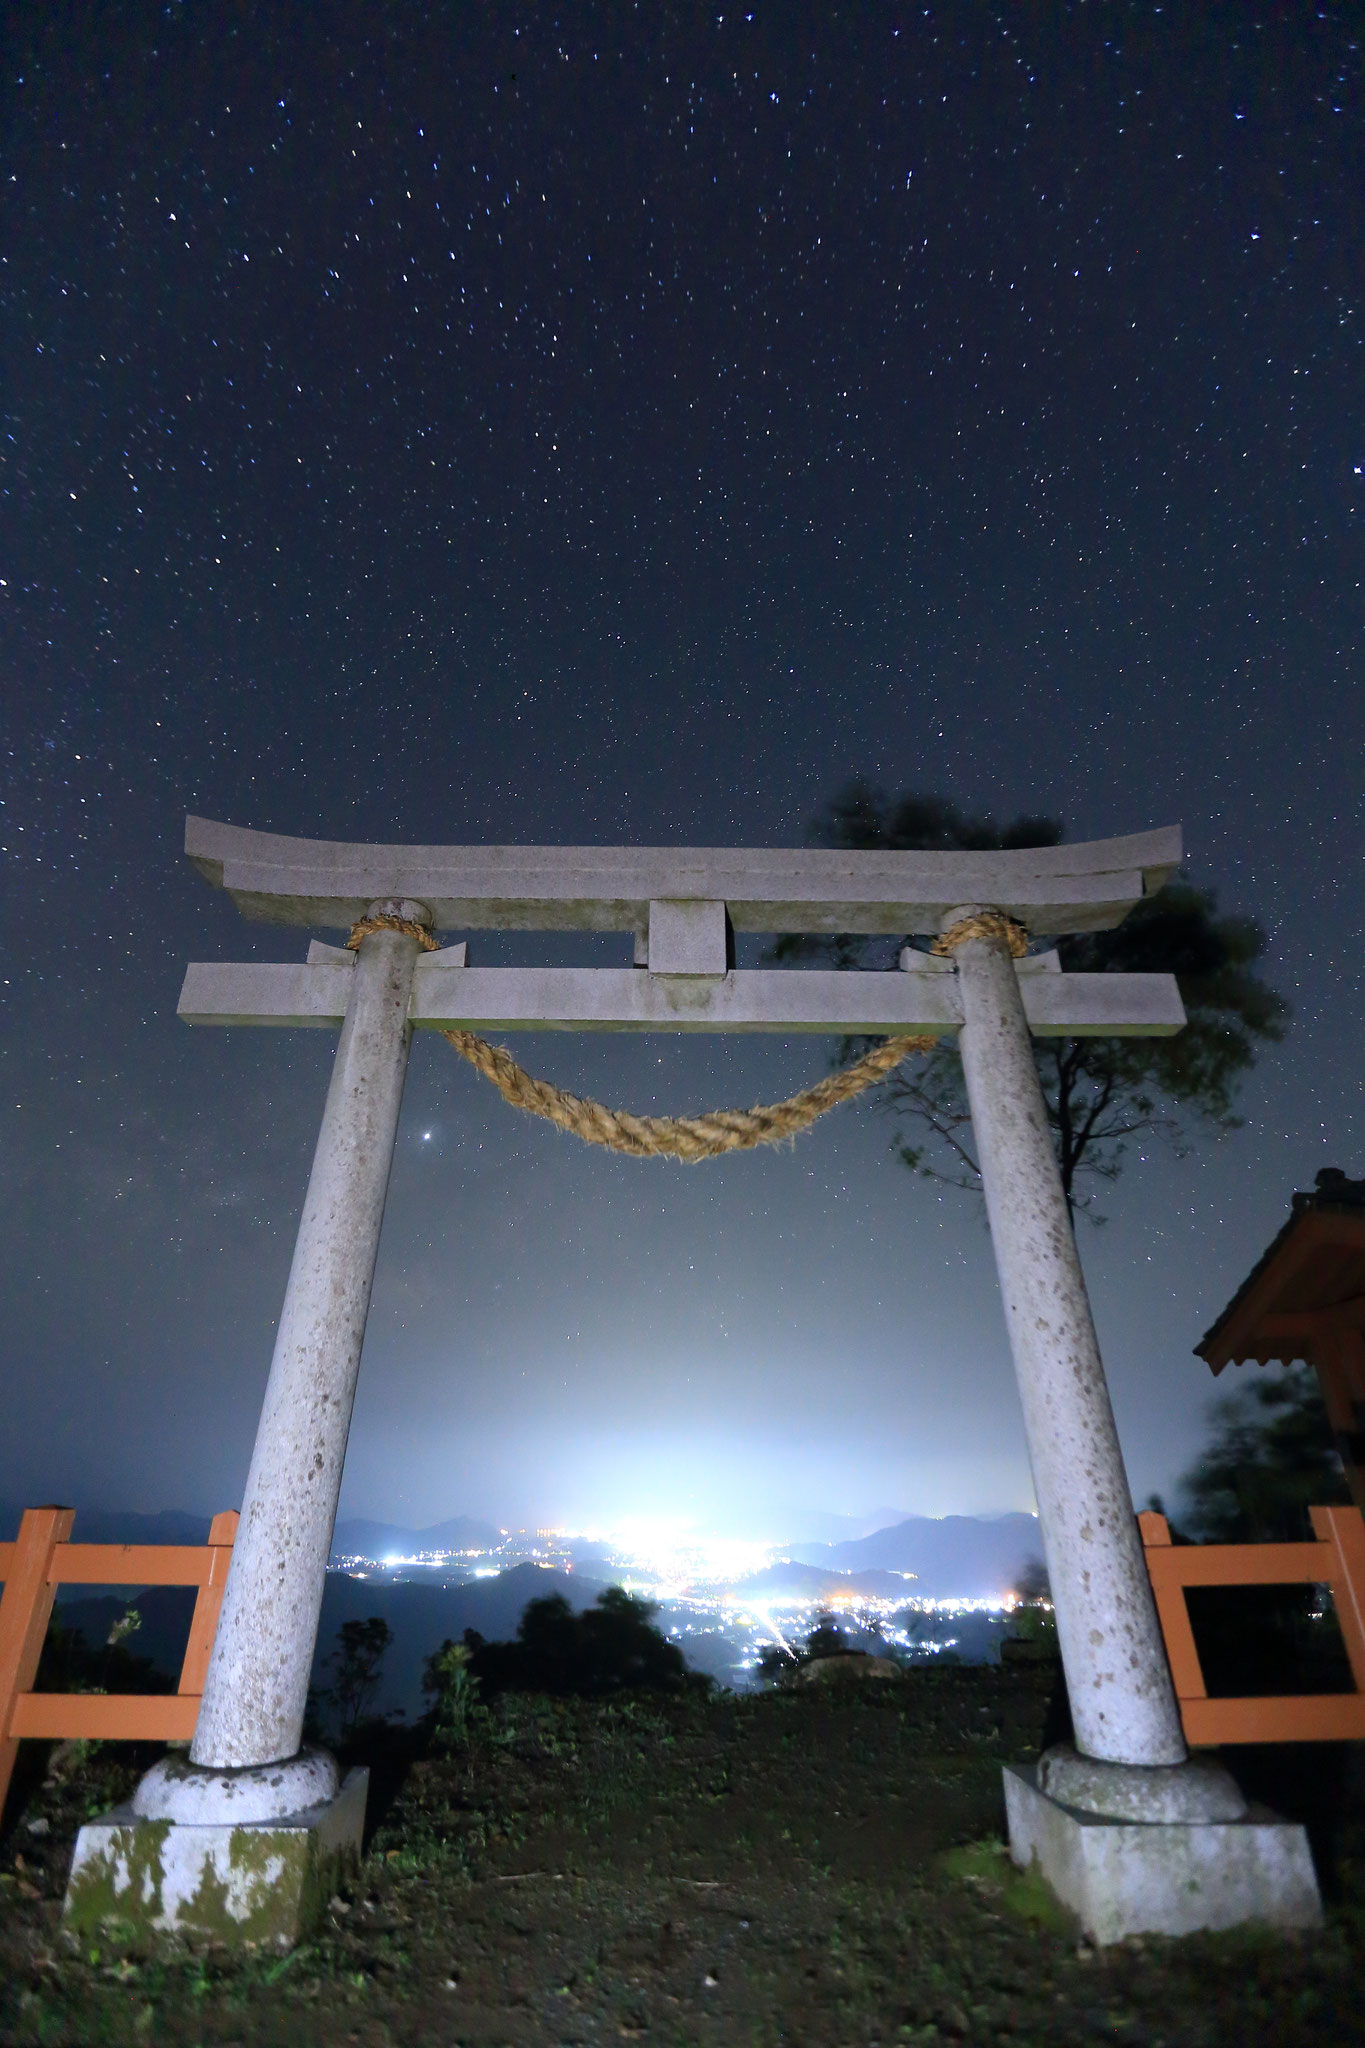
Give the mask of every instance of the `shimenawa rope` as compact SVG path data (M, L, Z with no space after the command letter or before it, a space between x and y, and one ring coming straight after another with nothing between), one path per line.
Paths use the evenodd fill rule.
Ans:
M354 924L346 941L346 949L358 951L363 939L381 930L392 930L415 939L423 952L439 951L439 942L425 924L388 913L376 913L363 918Z
M719 1110L692 1117L636 1116L569 1093L528 1075L504 1048L493 1046L470 1032L452 1029L440 1034L490 1081L512 1106L540 1115L589 1142L634 1156L670 1156L692 1162L735 1150L780 1142L797 1134L830 1109L875 1084L913 1052L931 1050L937 1040L929 1036L891 1038L851 1066L829 1076L790 1100L747 1110Z
M1003 913L989 909L969 914L956 922L934 942L931 951L938 956L951 956L963 942L977 938L998 938L1004 941L1013 958L1022 958L1027 952L1030 937L1025 929Z
M693 1117L636 1116L572 1094L531 1076L504 1050L468 1031L452 1028L440 1033L455 1050L491 1082L510 1105L542 1117L586 1141L635 1157L671 1156L692 1163L728 1152L790 1140L834 1107L876 1085L913 1053L932 1051L939 1041L935 1035L890 1037L858 1061L785 1101L744 1111L720 1110ZM1026 932L1000 913L985 911L960 920L936 942L933 951L946 956L971 937L1003 938L1013 957L1021 957L1028 944ZM346 944L357 951L363 938L378 930L397 930L416 939L425 951L438 949L426 926L389 914L377 914L356 922Z

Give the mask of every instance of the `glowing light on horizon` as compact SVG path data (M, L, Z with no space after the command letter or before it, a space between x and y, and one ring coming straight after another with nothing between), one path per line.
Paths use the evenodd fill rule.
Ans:
M719 1536L701 1530L694 1519L678 1516L631 1516L577 1531L561 1530L555 1532L562 1542L590 1541L611 1549L615 1560L646 1576L655 1597L676 1597L699 1579L713 1584L734 1581L769 1564L775 1547L770 1541Z

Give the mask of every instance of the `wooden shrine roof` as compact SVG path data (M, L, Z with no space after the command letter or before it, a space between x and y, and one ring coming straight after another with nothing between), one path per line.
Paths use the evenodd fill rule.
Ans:
M1314 1336L1327 1319L1365 1322L1365 1180L1351 1180L1337 1169L1319 1172L1315 1191L1294 1193L1291 1216L1194 1351L1218 1374L1229 1363L1314 1360Z

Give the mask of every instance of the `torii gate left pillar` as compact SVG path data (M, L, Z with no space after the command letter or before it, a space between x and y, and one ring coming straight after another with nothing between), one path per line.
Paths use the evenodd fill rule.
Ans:
M143 1860L131 1852L140 1824L172 1823L160 1847L158 1883L149 1905L154 1925L169 1930L290 1945L360 1853L368 1773L354 1771L343 1788L335 1759L323 1749L301 1749L302 1725L411 1041L409 1010L419 940L397 929L378 929L362 939L357 952L278 1330L225 1593L189 1759L170 1753L139 1784L128 1811L82 1829L73 1866L66 1918L78 1926L100 1916L120 1864L130 1870ZM418 925L429 920L424 905L388 898L368 907Z
M320 1863L358 1850L364 1785L338 1789L334 1760L298 1747L412 1027L959 1033L1079 1745L1047 1758L1037 1781L1006 1775L1012 1836L1103 1940L1144 1928L1172 1933L1247 1919L1311 1920L1302 1881L1291 1899L1276 1873L1286 1844L1263 1845L1230 1778L1211 1764L1189 1762L1142 1558L1088 1303L1066 1220L1028 1036L1170 1032L1185 1021L1170 977L1061 975L1055 954L1014 963L999 938L970 938L955 965L908 948L898 974L736 971L728 963L728 930L931 934L969 914L1047 934L1113 926L1179 862L1179 833L994 855L508 848L380 848L284 840L190 819L186 851L251 916L294 925L344 926L380 910L416 926L634 930L635 969L477 970L459 945L419 960L417 938L389 929L361 938L357 955L314 943L302 966L191 967L179 1004L187 1020L343 1026L289 1281L226 1594L190 1759L166 1759L138 1787L126 1825L169 1823L153 1925L195 1928L196 1900L229 1894L229 1918L288 1941L301 1930L241 1878L270 1862L266 1847L296 1829L315 1897ZM1078 1813L1126 1836L1078 1893L1067 1882L1088 1855ZM111 1816L87 1860L94 1891L134 1861ZM1236 1865L1233 1883L1209 1883L1209 1857Z
M407 1066L412 1027L407 1019L419 941L395 929L380 929L361 940L296 1243L234 1549L241 1566L226 1592L191 1754L193 1764L217 1769L255 1766L297 1755ZM425 906L393 901L371 907L425 923Z

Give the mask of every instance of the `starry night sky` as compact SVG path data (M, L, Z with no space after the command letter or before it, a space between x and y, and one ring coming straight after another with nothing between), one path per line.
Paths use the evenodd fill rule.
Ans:
M794 845L850 774L1006 816L1049 812L1077 839L1183 822L1191 877L1267 929L1266 971L1296 1016L1243 1095L1244 1130L1185 1159L1137 1156L1082 1244L1135 1492L1167 1486L1198 1443L1211 1382L1189 1350L1320 1165L1362 1173L1362 255L1365 209L1359 17L1350 7L783 5L746 8L22 5L11 11L3 83L3 1265L0 1499L207 1510L239 1500L332 1052L324 1033L189 1031L173 1014L188 959L299 958L307 936L246 926L180 855L185 811L300 835L431 841ZM1032 1504L988 1241L975 1203L910 1179L874 1110L843 1110L792 1151L680 1169L591 1155L507 1110L438 1040L415 1044L342 1507L416 1524L457 1512L594 1520L640 1508L781 1533L796 1509L990 1512ZM517 1039L548 1077L641 1110L775 1099L825 1070L826 1040ZM476 962L628 958L629 939L475 935Z

